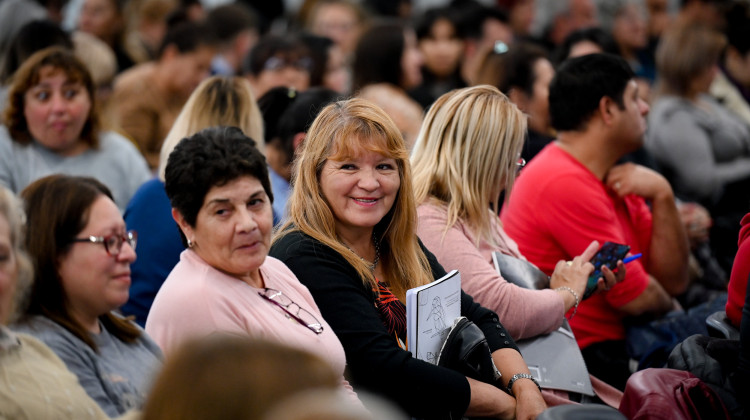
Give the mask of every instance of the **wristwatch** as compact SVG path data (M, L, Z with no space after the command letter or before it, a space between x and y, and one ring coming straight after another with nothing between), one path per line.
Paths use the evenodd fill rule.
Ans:
M529 379L534 382L541 392L541 387L538 382L531 374L523 373L518 373L514 375L513 375L511 379L509 381L507 387L509 394L515 396L513 392L512 393L512 388L516 380L524 378Z

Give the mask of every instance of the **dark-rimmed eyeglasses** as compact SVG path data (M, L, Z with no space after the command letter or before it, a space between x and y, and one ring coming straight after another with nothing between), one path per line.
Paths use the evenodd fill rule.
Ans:
M321 334L323 331L323 327L316 317L309 311L301 307L279 291L274 289L266 288L263 291L258 293L262 298L272 303L282 309L285 313L287 317L294 320L317 334Z
M99 243L103 245L108 255L115 256L119 254L123 244L126 240L132 249L135 250L137 243L137 233L135 230L131 230L123 234L115 234L104 236L90 236L86 238L75 238L70 241L72 243L76 243L80 242L87 243Z

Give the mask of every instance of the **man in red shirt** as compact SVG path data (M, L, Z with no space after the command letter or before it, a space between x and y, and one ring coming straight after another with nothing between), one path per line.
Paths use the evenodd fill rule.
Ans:
M517 242L522 253L542 270L550 274L558 261L571 259L582 252L593 239L631 245L631 253L643 253L643 258L628 264L625 280L606 291L595 295L580 304L571 324L591 374L623 390L630 373L623 320L630 316L660 316L674 308L672 297L683 292L687 285L688 242L675 203L673 192L667 180L656 172L631 163L618 165L618 159L642 146L648 106L640 97L633 73L625 61L612 55L594 54L569 60L562 65L551 85L549 94L551 121L559 133L557 141L547 146L524 170L513 189L509 202L503 209L502 220L507 233Z

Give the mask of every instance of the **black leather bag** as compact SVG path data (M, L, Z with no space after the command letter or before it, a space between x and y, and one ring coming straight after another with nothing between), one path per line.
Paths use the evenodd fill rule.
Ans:
M440 351L437 361L437 365L452 369L466 376L495 386L506 391L500 380L501 375L493 361L489 346L482 330L467 318L462 316L456 319Z

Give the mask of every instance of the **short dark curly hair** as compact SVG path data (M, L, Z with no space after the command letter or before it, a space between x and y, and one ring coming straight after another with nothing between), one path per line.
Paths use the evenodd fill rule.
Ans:
M236 127L217 126L205 129L180 141L169 156L165 172L165 189L172 206L179 211L189 225L195 227L198 213L203 204L206 195L211 188L224 185L243 176L250 176L259 180L270 201L273 202L266 160L256 147L256 142Z

